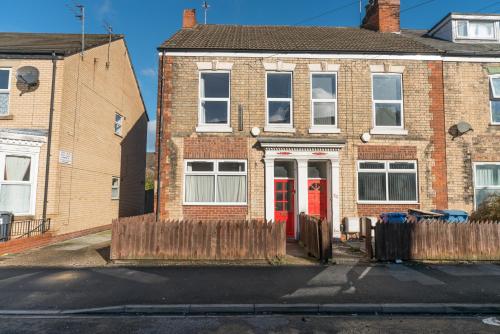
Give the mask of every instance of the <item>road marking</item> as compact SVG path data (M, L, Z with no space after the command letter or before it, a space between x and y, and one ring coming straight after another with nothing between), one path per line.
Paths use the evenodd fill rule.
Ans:
M494 317L489 317L491 318L486 318L482 320L483 323L488 325L495 326L499 326L500 328L500 320L499 320Z
M358 280L361 280L362 279L368 274L372 267L367 267L361 274L358 278Z

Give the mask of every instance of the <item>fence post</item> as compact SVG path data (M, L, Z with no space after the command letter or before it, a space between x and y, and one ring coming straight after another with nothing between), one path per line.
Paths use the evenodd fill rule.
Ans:
M364 229L365 227L365 243L366 253L368 258L371 259L373 258L372 237L372 230L371 219L367 218L368 217L363 217L363 224L365 224Z

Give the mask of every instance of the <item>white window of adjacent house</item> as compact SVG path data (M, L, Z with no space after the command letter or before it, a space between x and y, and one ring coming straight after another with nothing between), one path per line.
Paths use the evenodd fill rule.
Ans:
M403 100L402 79L402 75L398 73L380 73L372 75L372 83L373 111L374 127L380 129L385 129L389 130L394 129L403 129Z
M279 131L293 128L293 112L292 89L292 72L266 72L266 126L269 131Z
M185 185L184 200L184 204L191 205L242 205L246 204L247 192L247 165L245 160L187 160L185 163L185 172L184 181Z
M487 21L465 20L457 20L456 25L458 38L473 39L495 39L495 21Z
M474 166L474 197L475 209L480 205L492 195L500 195L500 162L487 162L483 163L475 163Z
M120 187L120 178L115 176L112 177L111 188L111 199L115 200L119 199Z
M197 131L204 132L202 131L219 132L217 131L226 132L231 131L230 124L230 72L226 71L212 71L208 72L200 72L199 77L199 118Z
M9 106L10 86L10 76L11 70L9 69L4 68L0 68L0 116L7 116L9 113Z
M322 72L320 73L311 73L311 99L312 121L312 128L320 130L322 129L329 130L327 129L337 128L337 73L328 73Z
M36 188L35 184L36 180L36 159L31 155L27 155L20 153L10 153L0 152L0 211L8 211L18 215L30 215L34 214L34 200Z
M417 165L416 161L358 161L357 169L358 179L358 202L363 203L418 203Z
M491 94L491 102L490 100L491 108L491 123L495 125L500 125L500 75L494 75L490 77Z
M115 113L114 131L115 134L121 136L122 134L123 118L125 118L121 115L117 113Z

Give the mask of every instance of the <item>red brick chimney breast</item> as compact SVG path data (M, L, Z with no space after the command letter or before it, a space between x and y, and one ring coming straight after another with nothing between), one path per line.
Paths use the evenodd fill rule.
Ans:
M196 25L197 24L196 19L196 10L194 9L184 9L183 14L182 28L194 28Z
M371 0L366 7L366 13L362 24L362 28L368 29L380 32L390 32L395 33L400 32L400 0Z

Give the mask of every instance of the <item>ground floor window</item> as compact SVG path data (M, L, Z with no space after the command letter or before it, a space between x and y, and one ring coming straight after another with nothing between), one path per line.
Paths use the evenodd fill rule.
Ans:
M247 190L247 166L246 161L240 160L189 160L185 162L185 196L184 200L185 204L198 204L237 205L246 204Z
M358 202L418 202L417 183L417 165L415 161L358 161L357 171L358 175Z
M476 208L490 196L493 195L500 195L500 162L493 163L477 163L474 165L475 171L474 169L475 180L474 184L475 190L475 206Z
M8 211L18 215L33 214L34 208L34 202L36 178L36 160L32 155L14 152L11 153L7 152L0 152L0 211Z

